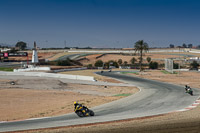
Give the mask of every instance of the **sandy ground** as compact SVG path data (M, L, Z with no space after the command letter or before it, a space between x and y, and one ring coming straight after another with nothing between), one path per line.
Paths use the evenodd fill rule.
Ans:
M117 60L122 59L123 62L126 61L130 64L131 63L131 59L134 57L137 61L135 62L138 62L138 58L139 58L138 54L134 55L135 56L131 55L123 55L113 54L109 54L105 55L100 58L97 59L95 58L102 54L95 54L93 55L89 55L84 57L87 59L80 61L83 65L93 64L94 65L97 60L102 60L103 62L107 62L111 60L115 61L119 61ZM164 53L146 53L143 55L144 63L147 62L146 59L148 57L152 58L151 59L161 63L165 63L162 61L167 58L181 58L185 57L181 55L187 54L188 55L193 55L199 57L200 55L200 54L184 52L185 53L177 53L179 52L170 53L166 53L162 52ZM180 54L180 57L179 55Z
M200 133L200 115L199 111L200 107L199 105L198 107L189 111L172 113L159 116L145 118L133 119L123 121L90 125L85 126L71 127L65 127L57 129L39 130L29 131L32 132L37 132L41 133L45 132L56 133L78 133L78 132L82 133L89 132L91 133L95 132L99 133L106 132L119 133L123 132L132 133L170 133L175 132L182 133ZM183 85L187 84L191 86L191 87L200 88L200 84L199 73L195 72L180 72L180 74L165 74L159 71L147 71L133 76L138 76L155 80L160 80L160 81ZM113 60L117 60L121 58L123 61L127 61L129 62L132 56L123 56L118 57L117 55L107 55L100 58L104 61ZM147 53L144 57L145 58L149 56L153 59L161 59L175 57L180 57L176 55L154 54ZM51 97L56 97L53 94L55 94L59 92L64 90L42 90L45 91L51 92L53 96ZM113 99L109 96L100 96L95 95L94 97L103 97L104 99L107 97L110 99L104 102L115 100L119 97ZM98 76L94 78L96 78L103 81L107 78ZM80 93L72 91L66 93L72 93L77 99L76 95ZM85 75L85 73L90 74L93 72L82 72L80 71L79 75ZM66 114L67 106L65 102L65 106L62 105L58 107L65 107L64 112ZM92 62L97 55L88 57ZM70 111L72 105L73 99L68 106ZM26 91L42 91L40 90L26 89ZM110 82L119 82L109 78ZM91 94L87 94L81 93L85 96L92 96ZM90 102L83 101L83 99L79 100L88 104L88 106ZM0 89L0 91L6 89L10 89L9 86L8 88ZM91 64L91 62L84 62L87 64ZM40 116L45 115L43 112ZM76 73L77 72L72 72L69 74ZM199 56L199 53L194 55ZM41 113L40 111L35 114ZM190 52L186 54L191 54ZM2 93L1 97L4 95ZM62 99L61 97L57 99ZM6 101L8 103L10 102ZM15 88L18 89L20 88ZM22 90L24 89L19 89Z
M118 83L122 83L120 81L110 78L103 76L101 76L94 73L97 72L103 71L101 70L95 69L97 70L87 70L75 71L71 71L61 72L61 74L66 74L75 75L79 74L78 75L88 76L92 76L96 79L94 80L107 82ZM108 71L109 70L102 70L104 71Z
M30 133L34 132L35 133L47 133L45 132L54 133L95 133L100 133L104 132L109 133L120 133L124 132L129 133L200 133L200 116L199 109L200 111L200 106L197 106L197 107L191 110L183 112L176 112L158 116L142 118L131 119L122 121L118 121L114 122L97 124L81 126L73 127L66 127L55 129L40 130L30 131L28 132ZM162 72L157 70L155 71L149 71L143 72L138 75L133 74L135 75L133 76L139 76L145 78L146 78L168 82L181 85L186 83L192 87L200 88L199 87L200 82L199 75L200 73L196 72L182 72L179 74L165 74Z
M88 85L78 84L64 83L58 80L52 79L45 79L39 78L33 80L23 79L15 80L16 85L10 85L11 80L0 79L0 121L4 121L17 120L32 118L52 116L60 115L68 113L73 112L73 104L75 100L89 107L92 107L116 100L124 97L116 95L123 94L133 94L139 90L134 87L130 87L102 86Z
M137 74L129 73L129 75L132 75L140 77L145 78L156 80L163 81L161 82L166 82L175 84L184 85L182 86L187 85L188 85L193 88L200 88L200 80L199 75L200 77L200 72L195 71L185 72L181 71L177 71L176 74L166 74L159 70L152 70L148 71L148 70L144 72L142 72Z
M128 61L129 62L131 60L132 56L125 56L113 54L109 54L105 55L100 58L96 59L96 57L97 57L101 54L97 54L93 55L89 55L84 57L88 59L89 60L84 60L80 62L85 65L88 64L93 64L94 65L97 60L103 60L101 61L106 62L110 60L118 61L118 59L122 59L124 61Z

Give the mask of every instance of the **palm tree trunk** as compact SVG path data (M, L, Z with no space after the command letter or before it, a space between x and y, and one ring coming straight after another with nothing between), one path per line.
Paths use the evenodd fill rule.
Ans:
M142 54L143 50L141 50L140 53L140 73L142 70Z

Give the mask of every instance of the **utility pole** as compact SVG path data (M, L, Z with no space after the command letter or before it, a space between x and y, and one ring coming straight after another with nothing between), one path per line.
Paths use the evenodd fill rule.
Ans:
M64 50L66 47L66 41L65 39L64 44L65 45Z

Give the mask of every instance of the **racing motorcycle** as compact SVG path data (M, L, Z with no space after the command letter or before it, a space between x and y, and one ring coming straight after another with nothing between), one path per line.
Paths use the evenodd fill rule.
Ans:
M94 116L94 112L86 107L87 106L77 106L74 111L75 111L76 114L80 117L93 116Z
M192 96L193 96L193 92L192 89L189 89L185 92L191 95Z
M187 93L191 95L192 97L193 95L193 91L192 90L188 90Z

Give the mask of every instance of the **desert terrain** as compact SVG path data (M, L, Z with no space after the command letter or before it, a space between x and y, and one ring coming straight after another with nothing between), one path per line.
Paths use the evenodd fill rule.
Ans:
M14 80L15 85L10 85L11 80L0 79L0 121L9 121L27 119L31 118L46 117L62 115L64 114L73 112L74 107L73 102L77 101L90 108L96 106L119 99L125 96L122 94L130 95L135 93L139 90L135 87L131 87L105 86L92 85L80 84L64 83L59 80L51 79L44 79L40 78L29 80L31 79L22 79Z
M105 132L112 133L119 133L123 132L130 133L170 133L174 132L179 133L199 133L200 131L200 116L199 109L200 111L200 106L197 106L197 107L188 111L180 112L172 112L172 113L155 116L145 117L141 118L137 118L125 120L110 122L95 124L91 124L80 126L72 126L59 128L55 128L43 130L39 130L27 131L29 133L44 133L42 132L48 133L46 132L55 133L86 133L84 132L94 133L92 132L99 133ZM128 73L129 74L134 76L138 76L143 78L147 78L155 80L159 80L165 82L173 83L174 84L183 85L183 83L186 83L192 87L194 87L198 88L200 79L198 78L200 73L196 72L182 72L179 74L166 74L159 70L154 70L156 71L151 70L136 74ZM184 90L184 85L183 87L183 92ZM192 80L195 79L197 80Z
M0 100L0 112L4 112L1 116L1 121L18 120L37 117L42 117L59 115L71 112L73 112L73 101L78 100L89 107L93 107L104 103L123 98L123 96L116 96L116 94L126 94L130 93L132 94L138 92L137 88L129 87L110 87L106 88L103 86L99 86L76 84L64 84L59 81L44 81L46 80L32 81L35 83L31 83L27 81L16 81L17 85L13 86L9 84L10 80L0 80L0 91L1 95ZM189 111L181 112L177 112L156 116L124 120L120 121L80 126L74 126L50 129L42 130L24 131L27 132L35 132L40 133L44 132L57 133L74 133L78 132L82 133L87 132L108 132L117 133L126 132L149 133L159 132L157 133L186 132L196 133L200 132L200 113L199 115L200 106ZM174 74L165 73L160 70L147 70L140 73L123 73L126 74L166 82L184 86L185 84L189 85L193 88L200 88L199 72L194 71L190 72L178 72ZM100 81L119 83L117 80L97 75L93 73L99 70L84 70L76 72L78 71L63 72L63 74L75 74L93 76ZM134 56L126 56L109 54L98 58L104 61L115 60L121 59L130 62L130 59ZM154 60L176 57L179 57L178 53L175 55L171 54L147 53L143 58L150 57ZM95 55L85 56L90 60L83 61L82 64L93 64L99 54L93 54ZM29 87L29 84L34 84L43 87L35 87L33 86ZM56 54L56 56L51 55L51 57L56 58L63 54ZM191 55L199 56L199 54L193 54ZM49 84L48 87L43 84ZM115 70L119 71L122 69L117 69Z

